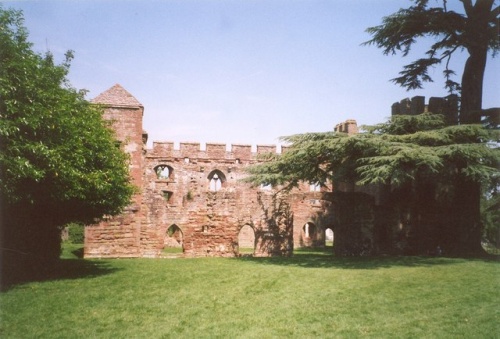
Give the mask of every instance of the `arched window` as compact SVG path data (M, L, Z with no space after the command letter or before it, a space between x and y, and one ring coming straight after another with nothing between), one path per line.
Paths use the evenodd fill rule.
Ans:
M173 170L170 166L162 164L155 167L155 171L157 178L161 180L165 180L171 178Z
M225 176L222 172L218 170L211 171L208 177L209 183L209 190L213 192L216 192L220 190L223 186L226 180Z
M215 192L219 191L220 190L222 186L222 182L217 173L215 173L210 181L210 191Z
M272 190L272 185L268 184L261 184L260 187L260 189L264 191L268 191Z
M321 185L320 185L317 183L311 183L310 186L310 191L313 192L319 192L321 189Z

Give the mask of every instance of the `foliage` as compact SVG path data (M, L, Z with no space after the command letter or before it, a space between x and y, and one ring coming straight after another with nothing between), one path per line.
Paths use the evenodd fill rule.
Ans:
M462 121L468 123L479 123L479 115L474 113L481 110L483 79L488 49L494 56L500 48L499 30L500 7L494 7L494 0L477 0L473 5L472 0L461 0L463 7L463 14L447 9L448 0L443 0L440 5L431 7L428 0L416 0L414 5L383 18L381 25L368 28L367 31L373 38L364 44L374 45L382 49L384 54L393 54L400 53L404 56L408 55L411 49L418 39L424 37L431 37L434 41L424 56L403 67L399 77L392 79L393 82L409 90L422 88L424 82L432 82L433 78L429 74L429 69L444 63L443 73L445 80L445 86L451 92L458 91L462 93ZM470 55L464 67L461 83L454 81L453 77L457 73L449 68L450 60L455 53L465 51Z
M376 183L390 184L400 186L415 179L417 172L441 177L443 180L451 175L458 175L478 182L489 181L498 173L497 162L500 158L498 150L487 146L488 140L496 140L499 131L487 130L478 125L445 126L442 115L426 113L414 116L395 115L388 122L373 126L364 126L366 132L354 135L332 132L300 134L281 138L291 144L282 155L268 155L262 160L268 160L262 164L249 168L250 176L244 180L255 185L264 184L279 185L288 184L294 187L300 180L323 184L328 180L334 181L355 182L360 185Z
M84 97L85 91L78 91L71 87L67 78L73 53L67 51L64 63L56 65L51 54L40 55L32 50L32 44L28 42L28 34L23 25L22 12L0 8L0 165L1 169L0 186L4 223L4 249L18 253L31 254L35 257L44 257L39 252L44 252L53 258L58 256L58 228L69 222L92 222L106 214L110 215L118 213L127 205L134 190L129 183L127 156L116 147L113 133L102 117L101 109L90 104Z
M391 208L410 210L413 217L412 225L422 233L422 238L415 239L416 253L423 253L432 245L428 238L435 233L434 241L448 242L449 250L458 251L458 247L465 246L464 251L472 251L460 236L471 238L476 247L480 247L480 239L468 234L479 222L479 210L476 216L470 213L467 204L476 194L475 187L481 183L492 183L499 176L500 149L487 146L489 141L498 139L499 131L489 130L477 125L446 126L442 116L429 113L413 116L394 116L388 122L365 128L366 132L353 135L332 132L295 135L282 139L291 144L281 156L269 155L263 159L268 161L250 168L246 181L256 185L262 184L283 185L287 188L295 187L300 181L323 184L330 180L336 188L339 182L362 185L377 185L391 189L387 194L391 206L385 206L387 214ZM424 233L425 226L435 228ZM426 223L423 214L429 218ZM469 215L467 220L464 215Z
M78 243L64 242L62 245L61 253L60 258L63 259L82 259L83 257L83 243Z
M211 258L158 260L144 259L122 260L61 260L60 265L47 279L16 286L1 294L1 332L3 338L108 338L112 337L133 338L354 338L362 337L389 338L433 337L438 338L490 338L500 331L498 318L500 262L493 260L471 260L427 257L342 258L304 252L289 258Z
M75 222L65 225L68 229L68 241L73 244L83 244L84 242L84 225L80 223L73 223Z

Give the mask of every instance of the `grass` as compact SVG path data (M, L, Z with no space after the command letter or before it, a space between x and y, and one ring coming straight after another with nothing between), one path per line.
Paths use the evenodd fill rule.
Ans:
M500 296L498 289L500 278L500 262L496 260L431 257L336 258L323 251L304 249L291 258L253 258L141 259L98 260L64 259L45 280L16 285L0 294L1 309L0 338L285 338L350 338L363 337L386 338L390 337L407 338L417 337L448 338L495 338L500 332ZM78 247L66 251L65 257L72 256Z
M239 253L242 254L253 254L254 252L254 248L250 247L239 247Z
M61 259L76 259L83 258L83 245L81 244L74 244L70 242L64 242L62 246Z
M183 251L182 247L166 247L162 250L162 254L182 254L183 252Z

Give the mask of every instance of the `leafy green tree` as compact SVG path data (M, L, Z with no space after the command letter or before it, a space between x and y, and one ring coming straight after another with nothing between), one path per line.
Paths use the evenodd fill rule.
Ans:
M458 13L447 9L447 0L442 1L440 6L429 6L429 0L414 0L415 5L397 12L384 18L381 25L368 28L367 32L372 35L372 39L365 43L374 45L383 49L384 54L395 54L400 52L403 56L407 56L418 38L427 37L433 38L434 42L424 56L405 66L398 77L391 80L395 83L409 90L418 88L422 88L423 82L429 82L433 81L428 71L432 67L444 63L445 86L451 91L458 90L461 94L461 108L460 119L461 123L479 123L482 104L483 81L488 52L495 55L500 48L499 29L500 6L494 7L495 0L478 0L474 2L470 0L461 0L463 7L463 13ZM469 54L464 67L460 84L452 80L455 71L449 68L450 60L454 54L463 50Z
M492 148L487 145L488 140L498 139L498 131L487 130L479 125L446 126L442 115L422 114L414 116L397 115L385 123L365 128L366 132L353 135L333 132L300 134L282 138L291 145L282 155L267 155L266 162L249 169L249 177L245 180L255 185L262 184L283 185L287 188L295 186L301 181L317 183L333 182L334 190L340 182L362 185L376 184L389 189L386 193L388 197L384 203L387 210L407 211L410 216L408 223L411 227L408 237L413 253L424 253L438 245L444 247L448 253L464 253L477 252L481 245L481 230L479 222L479 213L470 217L461 211L470 211L467 205L476 192L470 192L464 196L464 188L471 184L491 182L499 175L498 165L500 158L499 149Z
M16 258L34 262L47 262L58 257L60 250L60 228L70 222L90 223L105 215L117 214L127 205L134 190L129 181L127 156L117 147L113 133L102 117L102 110L84 99L85 92L76 90L70 86L67 76L73 55L68 51L64 63L56 65L51 54L41 55L33 51L23 24L22 12L0 8L0 194L2 210L2 269L12 263L9 259Z

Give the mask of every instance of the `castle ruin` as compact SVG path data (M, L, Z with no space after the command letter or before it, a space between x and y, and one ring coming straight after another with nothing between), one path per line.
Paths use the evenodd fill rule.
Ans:
M399 231L397 223L382 224L383 216L380 188L375 186L361 187L339 184L335 188L330 184L321 187L304 182L289 192L280 192L271 187L252 187L240 180L247 175L245 169L257 163L259 154L278 151L275 145L257 145L255 153L250 145L233 144L228 149L225 144L207 143L203 151L199 143L181 142L177 150L172 142L153 142L152 149L146 149L147 135L142 126L144 110L142 104L118 84L94 98L93 102L103 106L105 119L111 121L121 148L130 156L129 169L132 183L139 189L121 215L113 217L106 217L98 224L85 227L84 257L90 258L163 257L165 248L178 248L185 257L215 256L220 257L241 256L243 247L255 256L290 256L294 248L308 246L325 246L325 242L335 240L335 253L360 253L367 251L382 252L391 246ZM416 97L411 100L407 99L393 105L391 114L418 114L428 110L422 97ZM451 107L457 102L450 98L431 98L430 104L439 113L445 113L450 122L455 119ZM335 126L336 131L351 134L358 133L356 120L348 120Z

